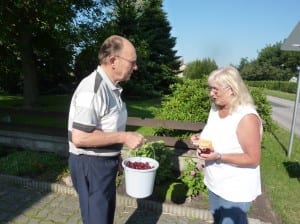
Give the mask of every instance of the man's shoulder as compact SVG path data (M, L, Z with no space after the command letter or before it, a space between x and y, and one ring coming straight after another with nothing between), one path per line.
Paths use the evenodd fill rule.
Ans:
M78 89L82 90L91 91L95 93L96 93L99 88L101 83L102 83L103 78L102 77L98 72L94 71L87 76L81 80L78 86Z

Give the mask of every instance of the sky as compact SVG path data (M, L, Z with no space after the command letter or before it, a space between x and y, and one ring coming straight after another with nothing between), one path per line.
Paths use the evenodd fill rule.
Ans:
M205 58L209 58L215 61L219 67L229 65L239 65L241 58L246 58L250 61L256 59L260 51L266 47L284 41L291 33L300 20L300 0L163 0L163 9L172 28L171 32L171 36L176 38L176 45L174 49L177 51L177 56L182 56L185 64L197 60L202 60Z

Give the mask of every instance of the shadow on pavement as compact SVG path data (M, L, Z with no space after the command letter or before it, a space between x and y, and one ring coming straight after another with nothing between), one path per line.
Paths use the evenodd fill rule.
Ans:
M47 195L47 193L43 193L36 191L30 191L25 187L18 184L10 183L6 181L1 180L0 187L0 223L8 223L14 221L24 221L27 219L24 214L27 210L28 214L34 212L28 210L29 209L36 204L39 203L40 200ZM31 214L34 215L36 214Z
M67 224L80 223L81 218L79 212L78 202L76 197L70 197L70 195L62 194L52 194L48 189L40 190L27 186L22 183L18 183L18 177L16 182L0 175L0 223L44 223L63 223Z

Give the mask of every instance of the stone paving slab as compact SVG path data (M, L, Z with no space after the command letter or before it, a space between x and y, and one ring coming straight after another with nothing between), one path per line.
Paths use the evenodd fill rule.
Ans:
M80 224L81 220L77 195L73 188L61 184L41 182L30 179L0 174L0 224L32 224L36 223L69 224ZM213 223L211 215L208 210L190 208L185 206L177 205L170 205L166 203L160 203L144 200L138 200L125 196L117 194L117 205L115 215L115 220L114 224L156 224L206 224ZM248 218L249 224L268 224L257 219Z
M64 224L77 224L81 223L81 219L80 214L78 200L77 196L68 194L57 193L52 191L45 191L14 183L6 180L0 179L0 224L30 224L41 223L45 224L49 223ZM161 224L208 224L208 222L193 218L168 214L161 212L155 212L148 209L141 209L131 206L119 204L116 209L115 218L115 224L135 224L135 223L152 224L156 223Z

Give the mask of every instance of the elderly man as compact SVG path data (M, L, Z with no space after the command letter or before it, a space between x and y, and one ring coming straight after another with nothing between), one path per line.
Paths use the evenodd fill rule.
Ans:
M136 62L137 57L135 48L130 41L120 36L114 35L105 40L100 49L98 57L99 61L99 66L89 75L81 81L74 93L71 102L69 114L68 130L69 134L69 165L73 184L79 196L79 200L82 219L84 224L113 224L114 218L116 195L115 179L118 172L120 152L123 144L132 149L136 148L143 144L143 136L138 133L125 131L127 116L126 106L121 97L122 88L119 86L119 82L129 80L133 71L138 69Z

